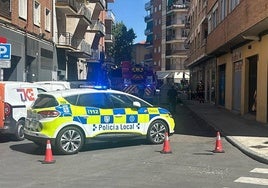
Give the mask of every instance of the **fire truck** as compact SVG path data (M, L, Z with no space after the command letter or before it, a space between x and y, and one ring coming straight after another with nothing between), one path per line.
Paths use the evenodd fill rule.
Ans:
M149 101L150 102L152 102L153 97L155 93L157 81L156 76L154 73L153 68L139 64L131 64L131 62L127 61L123 61L122 63L121 61L123 85L122 90L123 91L132 94Z

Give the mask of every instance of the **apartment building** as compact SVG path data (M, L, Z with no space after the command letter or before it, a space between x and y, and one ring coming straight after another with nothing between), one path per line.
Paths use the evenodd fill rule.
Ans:
M6 0L0 0L0 36L6 43L11 44L11 53L10 66L1 67L1 60L0 58L1 80L33 81L54 80L75 80L87 78L89 63L95 63L99 68L101 63L106 61L105 46L112 42L111 30L114 19L113 15L107 11L108 3L113 3L114 0L35 0L20 0L16 1ZM106 28L110 37L106 38Z
M0 36L5 39L5 42L11 46L11 57L8 66L0 67L1 71L1 80L37 81L39 79L44 75L51 75L54 67L56 66L56 61L53 56L54 48L52 37L53 35L52 19L53 11L53 1L41 0L27 1L29 0L19 0L15 1L7 0L0 0Z
M145 18L145 22L147 23L147 27L145 31L147 38L147 46L150 50L148 57L145 61L151 61L154 67L159 79L171 78L171 81L174 82L174 75L180 75L176 73L183 73L181 79L185 78L187 71L184 66L184 62L187 57L186 51L184 43L187 38L187 29L185 29L186 18L188 11L188 1L182 0L152 0L145 4L145 10L148 12Z
M100 63L105 61L105 42L107 45L112 41L111 34L112 21L114 23L114 18L111 12L107 12L108 3L113 3L114 0L57 0L55 5L57 29L55 34L56 38L56 42L58 62L58 71L59 79L76 80L86 79L93 76L88 74L93 74L95 68L101 67ZM106 38L106 27L109 33ZM92 67L89 70L88 67Z
M204 1L192 0L188 16L190 24L190 33L187 40L189 47L189 52L186 64L191 71L191 82L193 87L198 80L202 79L205 84L206 100L212 102L229 110L244 115L248 114L252 117L255 117L256 121L267 123L268 111L268 103L267 86L268 82L267 71L267 65L268 55L266 51L268 43L268 28L267 24L268 20L268 10L267 12L268 1L264 0L255 1L249 0L202 0Z

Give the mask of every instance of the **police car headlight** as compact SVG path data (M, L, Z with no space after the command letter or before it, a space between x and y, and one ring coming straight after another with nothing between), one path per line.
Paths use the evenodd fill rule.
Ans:
M168 114L170 118L172 118L172 114L169 112Z

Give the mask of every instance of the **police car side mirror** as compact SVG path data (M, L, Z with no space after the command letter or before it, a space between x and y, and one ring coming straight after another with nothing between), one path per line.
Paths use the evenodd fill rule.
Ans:
M136 101L134 101L133 104L134 107L141 107L141 106L140 102Z

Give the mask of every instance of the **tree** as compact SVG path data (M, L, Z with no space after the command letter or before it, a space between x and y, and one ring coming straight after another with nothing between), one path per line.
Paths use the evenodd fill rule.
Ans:
M135 34L133 29L132 28L128 30L127 29L123 22L118 22L120 23L116 23L112 31L112 35L114 36L114 41L110 48L109 47L108 52L109 56L113 57L116 65L120 65L121 61L131 61L132 57L131 59L132 48L135 37L136 39L136 34Z

